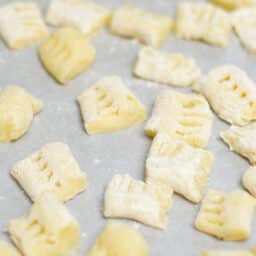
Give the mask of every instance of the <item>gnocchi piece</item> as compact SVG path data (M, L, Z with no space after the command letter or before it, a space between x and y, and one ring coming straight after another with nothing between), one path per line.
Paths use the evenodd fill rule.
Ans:
M119 222L109 222L106 226L102 232L98 237L95 244L91 249L88 254L88 256L98 256L102 255L113 256L149 256L149 245L141 234L135 229L126 224Z
M135 220L143 223L150 226L162 229L166 228L168 220L168 212L171 207L172 199L172 188L168 189L158 186L145 183L141 181L134 180L133 178L128 175L115 175L110 182L105 193L104 202L104 216L114 218L126 218Z
M192 58L183 55L178 53L164 53L154 49L150 47L145 47L139 52L134 71L135 75L144 79L166 84L176 86L183 87L187 87L194 83L198 79L200 75L200 69Z
M0 241L0 255L5 256L21 256L21 254L10 244L6 242L2 241Z
M212 70L198 82L195 86L196 90L199 90L208 100L210 105L220 118L224 120L229 123L239 125L245 125L251 121L256 120L256 89L253 81L248 78L247 74L238 68L234 66L230 65L225 65L216 68Z
M251 6L256 5L256 1L254 0L212 0L210 1L226 9L230 10L239 9L237 8L247 7Z
M255 143L256 135L256 122L254 122L242 127L238 126L231 126L231 128L226 131L221 133L221 137L224 142L229 146L230 150L235 152L248 159L251 164L256 164L256 141Z
M56 142L54 143L47 144L39 150L24 160L17 162L12 169L11 173L12 175L26 192L33 201L37 201L44 193L51 192L57 196L59 200L65 202L74 197L79 193L85 190L87 185L87 181L86 174L81 171L69 148L66 144Z
M95 59L96 51L94 47L90 41L86 39L82 33L78 30L74 28L70 27L65 27L58 30L51 35L46 41L41 44L40 49L40 54L41 60L44 66L49 73L61 84L65 84L77 76L81 73L89 68L93 63Z
M25 256L43 256L47 255L56 256L63 256L78 249L80 242L80 233L78 224L74 217L69 212L65 206L51 193L46 193L34 204L29 212L22 217L12 220L10 223L8 231L13 241L20 250Z
M176 34L178 38L189 40L200 40L212 45L219 47L227 47L229 41L229 37L231 30L231 23L229 15L221 9L211 4L207 3L181 3L178 7L177 14L176 29Z
M110 26L110 31L113 33L123 37L134 38L147 45L155 47L160 47L164 42L171 31L173 26L173 20L166 16L161 16L141 9L131 5L124 5L118 9L114 12Z
M169 90L162 90L157 97L151 118L146 122L145 131L148 136L153 137L160 132L166 133L172 136L174 135L195 147L206 147L210 136L213 116L206 100L202 96L195 94L184 94Z
M94 33L103 27L107 24L110 18L110 11L109 11L100 5L94 3L94 2L86 0L52 0L48 10L46 19L48 24L56 26L71 26L75 27L81 31L85 35L90 35Z
M250 193L252 195L255 197L256 197L256 166L251 166L245 173L243 176L242 181L244 188L246 188Z
M146 116L146 109L131 91L127 88L119 77L115 76L111 76L103 78L87 89L77 98L80 105L85 129L89 135L102 132L109 132L124 129L129 127L144 120Z
M249 52L256 53L256 7L252 8L243 8L234 12L232 15L232 23L235 31L239 38L241 43ZM256 5L256 0L255 2L255 7Z
M151 184L163 184L194 203L199 203L201 200L206 186L213 162L213 155L208 151L192 147L188 144L184 142L166 134L158 133L154 139L146 163L146 181Z
M203 202L195 223L195 227L199 230L214 236L220 239L233 241L246 240L249 236L251 232L251 224L255 206L256 206L256 200L247 193L243 191L234 191L229 193L225 193L210 189Z
M11 85L4 88L0 88L0 142L8 142L16 140L24 135L28 130L31 124L34 115L40 112L43 107L43 103L38 99L31 95L23 89L19 87Z
M213 250L209 251L202 251L200 254L200 256L254 256L254 255L251 251L247 250L248 251L244 250L243 251L241 250L233 251L229 250L223 251L225 250L221 251L216 251Z
M0 7L0 34L3 39L6 43L9 48L16 49L25 47L31 45L40 41L48 35L48 31L41 16L40 11L38 7L35 3L30 2L26 3L19 2L15 2L10 4L4 5Z

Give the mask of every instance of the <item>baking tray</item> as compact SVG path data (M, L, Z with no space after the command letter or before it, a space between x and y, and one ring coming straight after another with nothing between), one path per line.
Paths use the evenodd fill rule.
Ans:
M38 56L38 46L14 51L9 50L0 42L0 86L11 84L16 84L25 88L30 92L44 101L46 107L34 120L29 132L15 143L7 144L0 144L0 230L5 231L10 220L23 214L29 210L31 203L21 189L9 175L10 169L15 162L24 158L48 142L59 141L69 144L82 169L88 173L89 185L88 190L66 204L80 224L82 235L82 248L75 256L85 256L89 248L94 242L96 237L107 221L102 217L103 194L105 187L113 175L117 173L128 173L138 179L142 179L144 175L144 163L151 141L143 132L144 123L126 130L112 133L89 136L84 132L76 99L83 90L102 77L110 75L118 75L122 77L127 85L141 100L147 106L149 116L158 91L169 87L137 79L130 75L138 50L143 46L134 40L121 39L103 30L97 34L94 40L97 51L96 62L92 68L72 81L66 86L60 86L49 76L41 65ZM256 217L253 224L252 234L249 240L245 242L224 242L195 230L193 224L199 208L175 194L173 206L169 214L169 224L167 230L161 231L132 222L143 234L150 245L150 255L159 256L174 256L197 255L201 249L236 249L249 248L256 245ZM236 65L246 71L252 79L256 79L255 65L256 61L256 55L249 55L240 45L238 40L233 34L230 38L230 43L227 49L213 47L197 42L179 40L171 35L161 49L173 52L179 52L194 57L200 66L203 72L207 72L210 68L227 63ZM215 117L210 142L208 148L215 154L215 160L208 187L225 191L229 191L241 188L240 181L242 175L249 165L246 160L231 152L219 139L219 133L228 128L226 124ZM168 0L134 0L130 2L143 8L164 14L174 16L176 7L180 1ZM95 1L102 4L111 9L127 2L119 0L99 0ZM48 0L37 1L44 13L49 2ZM8 236L0 232L0 239L8 240ZM1 0L0 4L13 2ZM190 89L174 89L181 91L190 91Z

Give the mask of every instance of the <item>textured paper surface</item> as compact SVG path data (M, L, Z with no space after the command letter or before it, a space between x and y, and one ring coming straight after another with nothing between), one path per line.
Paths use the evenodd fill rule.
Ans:
M73 200L67 203L68 208L79 221L83 235L81 251L75 256L84 256L105 224L102 214L103 190L115 173L128 173L138 179L142 179L144 175L144 164L151 141L143 132L145 123L120 132L88 136L83 129L79 108L76 102L76 97L87 87L106 75L119 75L146 106L150 115L154 100L159 90L169 87L133 78L131 74L138 50L143 46L137 42L119 38L103 30L98 34L94 40L97 51L96 61L92 68L72 81L65 87L60 86L49 76L41 65L38 56L38 50L36 46L16 51L10 51L0 42L0 87L9 84L16 84L24 87L30 92L44 101L45 107L41 114L36 116L28 133L15 143L7 144L0 144L0 230L4 231L8 224L9 220L21 215L29 209L31 203L23 192L9 175L10 169L17 160L23 159L47 143L55 141L61 141L69 145L82 170L87 171L89 184L87 190ZM197 255L200 249L241 249L256 246L256 217L254 220L252 234L249 240L241 243L223 242L195 230L193 225L198 211L198 207L175 195L173 207L169 214L169 223L166 231L160 231L132 222L144 235L150 244L151 250L150 256L174 256ZM228 49L213 47L197 42L178 40L171 34L161 49L172 52L179 52L194 57L204 73L216 66L226 64L234 64L247 72L252 79L256 80L255 66L256 62L256 55L250 55L241 47L238 39L232 34ZM215 160L208 187L225 191L241 188L240 180L249 163L236 154L229 152L227 147L219 138L219 133L229 126L215 117L213 131L208 149L212 150L215 156ZM162 14L174 16L176 4L180 1L168 0L132 0L134 4ZM115 8L127 1L119 0L98 0L98 2L109 8ZM38 0L40 6L45 13L49 0ZM9 239L2 231L0 239ZM176 89L182 93L191 89ZM1 4L13 1L0 0Z

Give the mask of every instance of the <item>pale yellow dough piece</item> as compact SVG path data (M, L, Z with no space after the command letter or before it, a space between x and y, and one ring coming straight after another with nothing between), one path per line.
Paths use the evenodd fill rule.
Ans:
M243 176L242 181L244 188L247 189L250 193L252 195L255 197L256 197L256 166L252 166L248 168L248 169Z
M37 201L45 192L53 192L60 200L64 202L74 197L79 193L85 190L87 185L87 181L86 174L81 171L78 164L72 154L67 144L57 142L53 143L47 144L39 150L23 160L16 163L12 169L11 173L12 175L26 192L33 201Z
M22 48L33 44L38 42L44 38L48 35L48 31L41 16L40 10L36 4L31 2L23 3L25 2L15 2L10 4L0 6L0 34L3 39L6 43L8 47L13 49Z
M43 195L32 207L30 211L25 215L10 222L9 229L9 233L13 241L20 250L25 256L64 256L69 255L69 253L77 250L80 243L80 233L78 224L74 217L69 212L65 206L52 194L48 193Z
M21 256L21 254L10 244L6 242L2 241L0 241L0 255L3 256Z
M240 8L252 6L256 5L256 1L254 0L210 0L211 2L220 6L228 10L232 10Z
M245 125L250 122L256 119L256 88L254 82L249 78L245 72L234 66L230 65L225 65L213 69L196 84L194 89L202 93L208 100L210 105L220 118L224 120L229 123L239 125Z
M200 211L198 215L195 223L195 227L199 230L214 236L220 239L234 241L245 240L249 238L251 231L252 217L253 219L254 209L256 205L256 200L246 192L242 191L236 191L228 193L221 192L213 190L209 190L208 194L207 194L202 203Z
M177 14L176 27L176 34L178 38L190 40L198 40L203 41L209 44L220 47L227 47L229 41L229 37L231 30L231 21L229 15L223 10L211 4L207 3L196 3L189 2L185 3L178 4Z
M155 49L151 47L145 47L140 50L134 70L135 75L144 79L153 81L174 86L183 87L187 87L194 83L198 79L200 75L200 69L192 58L178 53L165 53Z
M235 152L248 159L249 161L252 165L256 164L256 122L252 122L247 125L242 127L238 126L232 126L226 131L221 133L221 137L225 143L229 146L230 150Z
M102 232L98 237L95 244L91 249L88 254L88 256L149 256L149 246L141 234L135 229L126 224L121 223L117 222L108 223Z
M40 49L40 54L41 60L46 69L56 80L62 84L65 84L77 76L81 73L89 68L93 64L96 55L96 51L94 47L90 41L78 30L74 28L69 27L65 27L58 30L51 35L46 41L41 44Z
M166 228L168 220L168 212L171 207L172 203L172 189L168 189L164 186L157 186L152 184L148 184L141 181L137 181L128 175L115 175L110 182L106 190L104 200L104 216L112 218L126 218L135 220L143 223L150 226L162 229Z
M200 254L200 256L255 256L255 255L252 251L246 250L248 251L244 250L235 250L237 251L226 250L216 251L213 250L209 251L202 251Z
M206 147L210 136L213 116L206 100L201 95L193 94L184 94L169 90L162 90L157 97L153 110L151 118L146 122L145 131L148 136L153 137L160 132L168 133L171 136L176 136L195 147Z
M0 142L8 142L16 140L25 134L28 130L31 124L34 115L40 112L43 107L43 103L38 99L29 94L28 92L21 88L16 86L11 85L0 89Z
M75 27L81 31L85 35L90 35L96 32L107 24L110 19L110 11L100 5L97 4L92 1L88 0L52 0L48 9L46 19L47 23L58 27L63 26L71 26Z
M199 203L201 200L206 186L213 162L213 156L211 152L199 148L195 148L173 136L166 135L168 134L158 133L154 139L146 163L146 181L151 184L157 184L166 186L185 197L187 199L195 203Z
M123 37L134 38L147 45L155 47L160 47L164 42L171 31L173 27L173 20L169 17L165 16L161 16L144 10L131 5L125 5L114 11L112 19L110 26L110 31L113 33Z
M256 1L255 3L255 7L253 8L243 8L238 10L233 13L232 14L232 21L233 27L236 33L239 38L241 43L249 52L256 53Z
M103 78L87 89L77 98L80 105L82 115L84 122L84 127L88 134L93 134L98 133L115 131L127 128L143 121L146 116L146 109L131 91L127 88L119 77L115 76L111 76Z

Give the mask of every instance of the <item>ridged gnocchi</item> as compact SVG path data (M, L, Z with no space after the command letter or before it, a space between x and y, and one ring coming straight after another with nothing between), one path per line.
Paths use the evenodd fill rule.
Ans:
M43 104L40 100L33 96L28 93L27 91L20 87L12 85L5 87L0 89L0 142L7 142L14 141L18 139L24 135L28 130L31 124L34 115L40 112L43 108Z
M251 6L256 5L256 1L254 0L210 0L211 2L220 6L226 9L231 10L237 9L240 8L247 7Z
M166 186L185 197L187 199L195 203L199 203L201 200L206 186L213 162L213 156L211 152L199 148L195 148L173 136L166 135L168 134L159 133L154 138L146 163L146 181L151 184L156 184Z
M171 31L173 27L173 21L170 17L158 15L144 10L132 5L124 5L117 9L113 14L112 20L110 24L110 31L113 33L123 37L134 38L147 45L155 47L160 47L164 42Z
M247 169L247 170L244 174L242 180L243 185L245 189L247 189L250 193L252 195L255 197L256 197L256 166L252 166Z
M231 32L231 21L229 15L223 10L211 4L207 3L196 3L188 2L186 3L182 3L178 5L177 13L177 17L175 29L176 34L178 38L189 40L198 40L203 41L209 44L220 47L225 47L228 45L230 32Z
M0 241L0 255L3 256L21 256L21 254L10 244L6 242L2 241Z
M178 53L166 53L156 50L151 47L145 47L140 50L138 56L137 61L133 72L135 75L144 79L153 81L174 86L183 87L187 87L194 83L198 79L200 75L200 69L192 58Z
M47 144L37 151L25 159L18 162L13 166L11 173L12 175L26 192L28 194L32 201L37 201L45 193L52 192L57 196L59 200L64 202L71 199L81 192L85 190L87 185L87 181L86 174L81 171L78 164L72 154L67 144L56 142Z
M92 134L104 132L109 132L124 129L141 122L146 118L146 110L143 105L124 84L120 78L116 76L109 76L101 79L82 93L78 98L84 123L84 127L88 134Z
M26 47L31 45L40 41L48 35L48 31L46 25L45 25L38 7L35 3L31 2L23 3L25 2L15 2L1 6L0 7L0 34L3 39L6 43L8 47L14 49Z
M195 94L185 94L170 90L161 90L156 99L151 118L146 122L145 131L148 136L153 137L160 132L168 133L171 136L175 136L196 147L206 147L210 136L213 116L206 100L202 96Z
M59 83L64 84L68 83L71 80L90 67L93 63L96 55L96 51L90 40L86 39L84 35L78 30L74 28L70 27L64 27L59 29L55 32L46 40L42 43L39 50L42 63L46 69Z

